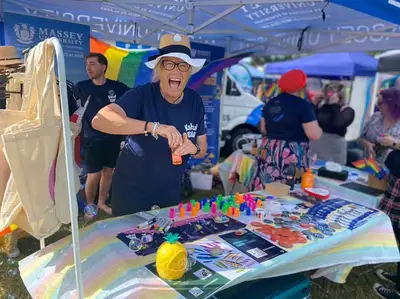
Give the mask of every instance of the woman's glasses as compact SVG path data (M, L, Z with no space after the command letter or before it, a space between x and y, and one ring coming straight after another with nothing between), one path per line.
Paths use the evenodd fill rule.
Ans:
M176 66L178 67L179 71L183 72L187 72L190 68L190 66L188 63L184 62L176 63L172 61L168 60L164 60L161 62L164 69L168 71L170 71L174 70Z

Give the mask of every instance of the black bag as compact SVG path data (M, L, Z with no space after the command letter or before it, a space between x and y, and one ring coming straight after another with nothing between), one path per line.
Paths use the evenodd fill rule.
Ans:
M193 194L193 187L190 178L189 172L186 170L185 170L182 175L181 180L181 197L184 199L188 197Z

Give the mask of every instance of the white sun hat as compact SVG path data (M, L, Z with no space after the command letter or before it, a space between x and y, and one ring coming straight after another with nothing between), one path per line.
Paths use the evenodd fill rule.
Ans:
M160 41L159 54L154 56L150 57L148 62L144 63L151 69L154 69L159 62L162 57L173 57L181 59L187 63L192 66L192 74L196 73L202 68L206 61L205 59L197 59L191 57L191 47L189 39L187 36L178 34L168 34L161 37Z

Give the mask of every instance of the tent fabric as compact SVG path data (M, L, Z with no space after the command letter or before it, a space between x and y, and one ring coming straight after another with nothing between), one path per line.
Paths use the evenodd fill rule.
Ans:
M400 24L400 20L399 16L400 10L400 0L350 0L352 1L346 0L332 0L330 1L364 13L396 24Z
M400 53L397 54L389 56L386 56L379 58L378 69L379 72L395 72L400 73Z
M309 77L340 77L369 76L375 76L378 63L376 59L364 53L351 52L349 53L321 53L293 60L275 63L266 64L265 69L265 74L283 74L292 69L299 69L304 71Z
M110 0L106 1L76 0L65 1L43 0L4 0L4 11L36 16L91 25L92 34L100 39L139 43L144 45L157 46L161 35L165 33L190 33L194 41L225 47L232 56L239 51L251 51L268 55L319 52L334 52L384 50L396 48L400 40L400 30L399 21L400 9L397 5L387 4L387 0L331 1L318 1L304 0L297 2L286 2L270 0L252 1L252 4L243 4L241 0L193 0L189 4L182 0ZM41 34L45 39L51 30L43 30ZM388 0L393 3L400 0Z

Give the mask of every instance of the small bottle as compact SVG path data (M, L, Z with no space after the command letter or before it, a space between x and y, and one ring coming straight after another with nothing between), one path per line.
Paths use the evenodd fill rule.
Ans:
M258 144L257 146L257 141L255 138L254 140L251 151L251 155L256 156L257 154Z
M314 184L314 176L311 171L311 169L307 169L306 173L303 174L301 184L301 189L309 188L313 188Z
M181 165L182 163L182 156L172 153L172 161L173 165Z
M288 184L291 188L291 190L293 190L296 182L296 167L294 163L292 163L288 166L287 173L287 186Z

